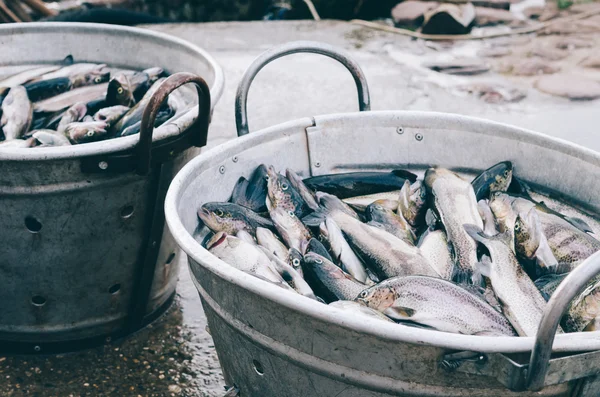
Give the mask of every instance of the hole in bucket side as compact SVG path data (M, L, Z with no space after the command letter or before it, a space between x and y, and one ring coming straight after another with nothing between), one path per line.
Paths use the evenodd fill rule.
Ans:
M120 215L122 219L127 219L131 217L134 213L134 207L131 205L127 205L122 208L120 212Z
M264 374L264 369L262 365L259 361L255 360L253 360L253 365L254 369L258 375L263 376Z
M31 302L34 306L40 307L44 306L46 302L46 298L43 297L39 295L37 295L32 297Z
M109 287L108 292L113 295L117 294L120 291L121 287L120 283L117 283Z
M170 254L166 261L166 264L169 265L172 263L175 258L176 254L176 252L175 254L174 252Z
M29 232L34 233L38 233L40 232L42 228L42 224L39 220L32 216L27 216L25 219L25 225Z

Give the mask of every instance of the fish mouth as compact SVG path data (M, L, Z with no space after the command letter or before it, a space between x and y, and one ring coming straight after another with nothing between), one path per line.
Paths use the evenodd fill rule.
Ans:
M226 240L227 236L227 234L223 232L222 232L215 234L207 244L205 249L209 250L221 244Z

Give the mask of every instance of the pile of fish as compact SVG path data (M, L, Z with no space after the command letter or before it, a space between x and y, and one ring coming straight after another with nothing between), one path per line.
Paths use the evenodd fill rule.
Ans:
M59 146L92 142L140 133L141 118L144 110L151 97L166 77L163 69L156 67L140 71L109 68L106 64L84 63L74 63L72 57L68 56L61 65L26 65L11 68L16 72L0 80L0 148L13 147L17 148ZM193 98L185 94L186 90L176 90L158 112L155 127L167 122L184 113L192 106Z
M582 219L563 215L531 197L539 196L514 175L512 163L507 161L492 166L470 182L461 175L444 168L429 168L422 179L407 171L349 173L301 178L289 168L283 176L271 166L260 165L247 180L244 176L238 180L229 202L204 203L198 212L199 220L211 230L202 243L212 254L240 270L309 298L361 315L410 326L471 335L535 336L548 299L567 274L600 249L600 242L594 237L592 228ZM600 280L598 276L571 304L558 332L576 332L600 329Z

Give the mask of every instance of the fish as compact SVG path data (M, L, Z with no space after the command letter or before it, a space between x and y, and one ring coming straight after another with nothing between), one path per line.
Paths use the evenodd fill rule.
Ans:
M58 65L49 65L37 67L23 71L0 81L0 87L6 87L10 88L18 86L25 84L39 76L40 76L46 73L54 71L61 67Z
M24 139L14 139L10 140L0 141L0 148L4 149L9 148L28 148L35 147L37 142L35 138L31 137L32 138Z
M568 273L563 273L561 274L547 274L536 279L534 282L535 285L541 293L545 300L548 301L554 292L558 287L563 280L568 276Z
M85 116L87 111L87 107L85 103L81 102L76 103L65 111L62 115L56 129L59 133L60 132L64 133L67 125L72 123L81 121Z
M163 68L159 67L152 67L150 68L144 69L142 72L148 75L149 77L150 84L154 84L159 78L164 77L165 77L165 72Z
M396 321L409 321L435 328L440 331L471 335L506 336L515 336L515 332L505 317L486 302L460 286L452 282L438 278L421 276L392 277L391 278L364 290L360 293L356 301L381 312Z
M353 301L343 300L339 300L330 303L329 306L337 308L346 311L355 315L364 316L389 322L393 322L394 321L384 315L380 312L366 306L360 303Z
M366 286L358 281L331 262L317 254L312 253L308 253L304 256L302 266L305 277L309 284L317 295L329 303L338 300L354 300Z
M471 224L483 229L483 222L477 208L477 203L473 188L471 184L452 171L442 168L429 168L425 174L425 184L432 197L433 207L443 225L454 252L456 265L453 280L459 283L464 282L470 282L475 266L478 261L477 254L477 245L473 238L463 228L463 224Z
M152 85L144 95L141 100L136 103L111 129L111 131L115 136L123 134L127 128L141 122L143 113L150 99L158 89L164 80L164 78L160 78ZM162 104L161 109L168 108L168 105Z
M381 279L397 276L414 275L424 275L440 277L422 254L418 248L405 242L389 233L378 228L367 225L352 217L340 211L336 211L331 214L331 217L343 232L349 244L372 271Z
M262 227L274 230L273 222L270 219L264 218L244 207L231 203L209 202L202 205L198 212L198 216L205 225L214 232L225 232L231 235L235 235L240 230L247 230L253 237L256 236L256 227Z
M426 258L428 262L434 269L438 273L440 277L446 280L451 280L454 273L455 263L451 252L452 248L447 239L446 233L441 230L429 230L424 233L419 242L418 247L422 255Z
M2 115L0 123L6 140L18 139L28 130L32 122L33 112L32 105L27 95L26 89L22 86L15 86L10 89L2 104Z
M105 122L97 121L83 121L81 122L75 122L65 125L64 134L69 137L70 141L77 144L84 143L94 142L106 139L108 134L107 129L107 125Z
M301 177L292 170L288 168L286 171L286 176L289 181L291 185L299 194L309 208L314 211L319 209L319 205L316 199L315 195L304 183Z
M596 276L590 281L586 285L585 289L575 298L570 303L567 311L561 320L561 326L567 332L597 331L600 330L600 277ZM536 279L535 284L542 294L543 297L548 301L554 292L567 276L568 276L568 273L561 274L548 274Z
M364 212L367 206L375 202L393 211L397 211L399 202L398 200L401 190L394 191L386 192L354 197L350 197L342 200L352 208L357 211Z
M307 252L310 252L315 253L321 256L322 256L332 262L334 262L334 261L326 247L319 240L315 238L311 238L309 241L307 248Z
M513 166L511 161L503 161L487 169L474 178L471 184L473 187L477 201L489 198L492 193L497 192L506 192L511 184L513 175Z
M406 221L402 215L398 215L393 211L382 206L377 203L373 203L368 206L366 210L366 217L369 225L381 228L406 242L413 245L415 244L416 237L411 225Z
M257 245L257 243L255 239L250 233L245 230L238 230L235 236L253 245Z
M98 112L100 110L108 106L106 103L105 98L100 98L87 102L86 104L88 111L87 110L87 115L92 115L92 116Z
M32 136L41 144L38 146L68 146L72 144L65 135L53 130L37 130L32 132Z
M95 121L102 121L106 123L109 128L117 122L122 117L128 112L130 108L126 106L116 105L118 106L112 106L104 108L99 110L92 116Z
M256 239L259 245L263 246L265 248L270 252L282 260L287 260L288 254L288 248L275 236L271 230L261 227L256 227Z
M465 229L473 239L485 246L490 253L491 263L478 262L477 267L477 272L488 278L492 288L502 305L504 314L520 336L535 336L545 308L546 302L537 288L521 266L510 245L510 234L504 233L491 237L484 234L481 227L473 225L464 225Z
M343 270L351 275L361 283L367 283L369 278L364 265L352 249L345 238L340 228L332 217L327 217L324 222L320 225L320 234L327 242L335 260L331 262L340 263Z
M106 90L108 83L101 84L93 85L73 89L62 94L34 103L34 110L38 112L56 112L72 106L76 103L81 102L86 103L103 98L106 94Z
M208 242L206 248L211 253L228 264L238 269L264 278L275 283L281 283L285 282L274 266L269 258L260 248L240 239L222 232L218 232Z
M106 101L109 106L114 106L118 105L130 107L132 106L144 96L150 85L150 78L148 74L141 72L136 72L132 73L120 73L115 75L110 79L107 90Z
M288 284L297 292L302 295L315 300L318 300L312 289L304 279L302 274L298 272L284 260L277 257L267 249L261 246L258 247L270 258L273 267Z
M398 202L398 207L397 212L399 216L401 215L412 227L416 228L425 222L425 215L427 208L427 190L423 183L419 180L412 183L412 184L407 180L400 191Z
M167 122L167 121L172 115L172 109L163 106L159 110L156 115L154 124L154 128L156 128L163 124ZM141 132L141 118L140 120L126 128L121 132L120 136L127 136L137 134Z
M514 238L515 250L517 257L526 261L535 261L536 265L534 271L527 272L531 275L538 276L543 273L554 272L558 268L559 264L553 253L543 232L539 216L534 206L526 213L518 213L514 227Z
M477 205L478 211L482 219L484 227L483 228L485 234L489 236L495 236L498 232L494 215L489 205L487 200L483 200L483 199L478 201Z
M234 188L230 201L250 209L258 213L263 213L268 211L266 206L267 188L267 179L268 177L266 165L260 164L253 172L248 180L241 176Z
M310 209L300 194L292 185L290 181L284 176L276 172L273 166L266 167L268 176L267 185L268 199L273 208L278 208L280 207L287 212L292 211L296 217L301 218L306 215L307 215Z
M347 204L334 195L322 192L316 192L316 198L320 206L318 210L313 212L302 218L302 220L306 225L316 227L320 225L331 212L336 211L340 211L349 215L358 220L362 218Z
M417 179L417 175L404 170L395 170L390 172L357 172L338 174L331 174L312 177L304 179L305 184L310 190L328 193L336 196L341 199L378 193L400 190L407 179L413 184Z
M83 71L79 73L74 73L68 76L73 88L78 88L91 85L95 85L109 82L110 77L111 73L109 68L105 67L107 66L102 64L88 71Z
M98 70L106 69L107 65L106 64L84 63L74 63L69 65L55 69L36 78L36 81L43 80L48 80L56 78L65 77L77 77Z
M545 205L520 197L516 197L501 193L492 194L490 205L501 231L508 230L514 236L514 228L518 213L528 213L531 208L535 208L541 224L543 234L546 238L551 250L559 264L566 270L572 270L594 253L600 250L600 241L582 230L567 219L551 210Z
M34 102L40 101L63 93L69 91L72 87L72 81L65 77L46 80L44 80L28 83L24 85L30 100Z
M287 263L291 266L304 277L303 273L302 266L303 255L297 250L293 248L292 248L288 250Z
M270 200L268 198L266 201L269 214L278 233L289 248L295 248L303 254L305 253L308 245L308 243L312 236L310 232L298 218L293 210L286 210L281 206L273 207Z

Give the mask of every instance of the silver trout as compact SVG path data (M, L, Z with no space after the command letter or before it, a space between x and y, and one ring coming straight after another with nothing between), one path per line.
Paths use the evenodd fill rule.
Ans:
M425 175L425 184L433 197L433 205L444 227L455 254L456 269L453 279L457 282L470 282L473 271L477 262L477 244L462 226L466 224L472 224L483 230L483 222L477 208L477 202L472 185L454 172L441 168L429 168Z
M535 336L546 304L545 300L530 278L525 272L516 257L511 247L508 234L502 234L492 237L486 236L480 228L473 225L464 225L465 229L472 238L484 245L490 253L491 263L478 263L477 272L488 278L495 293L502 305L504 313L517 332L521 336Z
M460 286L449 281L438 278L418 276L408 276L390 278L361 292L357 300L397 321L409 321L435 328L441 331L472 335L514 336L515 333L507 319L493 308L486 302Z

